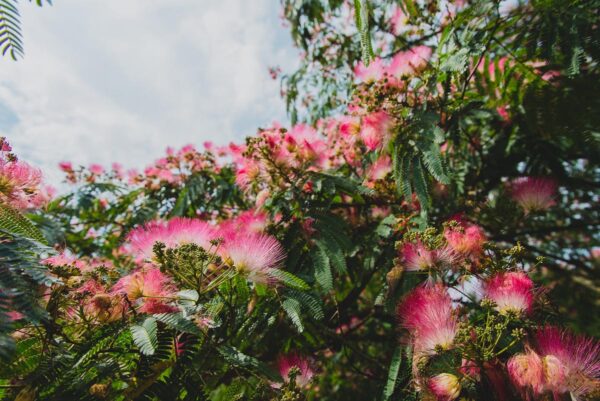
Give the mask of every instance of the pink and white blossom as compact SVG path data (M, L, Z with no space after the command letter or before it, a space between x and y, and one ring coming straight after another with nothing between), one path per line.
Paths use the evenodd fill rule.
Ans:
M427 384L429 389L438 401L451 401L456 399L460 395L461 389L461 385L457 376L447 373L442 373L430 378Z
M289 373L292 368L296 367L299 371L295 378L296 385L301 388L306 387L310 382L314 376L314 372L311 366L311 361L307 358L294 353L280 356L277 361L279 372L285 383L289 382Z
M503 272L492 276L484 285L484 291L485 297L491 299L496 304L495 309L502 313L510 311L521 313L530 313L532 309L534 298L533 290L535 285L525 272Z
M512 199L527 213L535 211L547 210L556 204L555 198L558 187L556 181L550 178L542 177L520 177L510 182L508 187Z
M165 244L167 248L175 248L184 244L188 244L192 243L200 246L208 250L211 246L210 241L216 239L217 235L213 226L206 222L197 219L181 218L177 217L165 222L161 221L152 222L131 231L127 238L135 256L140 260L150 260L153 256L153 248L156 242L160 242Z
M416 352L428 354L435 353L436 348L448 349L452 347L457 328L457 320L455 312L452 306L452 301L446 289L442 284L431 286L420 286L413 290L398 307L397 315L400 322L412 335Z
M240 273L245 274L250 281L267 284L274 283L273 270L279 268L285 258L285 252L281 244L272 236L264 234L254 233L242 233L226 232L223 236L224 240L219 250L220 255L229 264L234 266Z

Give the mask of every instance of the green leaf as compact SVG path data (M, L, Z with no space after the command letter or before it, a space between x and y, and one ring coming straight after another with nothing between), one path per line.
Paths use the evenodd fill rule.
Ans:
M301 333L305 330L300 316L301 312L301 306L300 302L296 299L291 298L287 298L282 302L282 306L284 310L296 328L299 333Z
M324 318L323 304L322 300L318 297L309 292L304 292L293 290L288 290L286 293L286 297L295 299L299 302L304 309L308 311L310 316L316 320L320 320Z
M418 157L413 157L413 180L415 191L419 200L420 204L422 210L426 212L429 207L429 199L428 186L423 170L422 164Z
M257 371L267 377L269 380L279 382L281 381L281 377L265 364L257 359L251 356L245 354L233 347L224 345L218 347L219 352L229 363L239 367L250 368Z
M386 384L384 388L382 400L386 401L390 399L394 392L399 371L402 359L402 352L401 347L396 347L392 358L388 372L388 376Z
M358 194L366 196L372 196L376 193L374 190L366 187L346 177L338 176L325 173L313 172L312 175L318 178L322 178L328 181L334 185L338 189L343 191L350 195L354 196Z
M43 234L34 226L32 222L18 211L7 205L0 203L0 230L4 230L13 234L22 236L26 238L35 240L43 244L47 244Z
M158 340L157 337L157 326L156 319L152 317L147 317L141 325L132 325L130 329L134 343L140 350L143 355L152 355L156 352Z
M438 181L443 184L449 184L449 180L444 170L440 149L438 144L432 144L430 148L422 152L422 160L430 174Z
M359 30L362 55L362 60L365 65L369 65L374 56L371 41L369 25L369 14L370 8L367 0L354 0L355 12L355 19L358 32Z
M401 149L398 145L393 154L394 159L393 162L393 172L395 180L396 188L398 195L403 196L407 202L411 200L412 194L411 182L409 174L411 162L411 155L405 153L401 153Z
M311 253L311 257L314 267L314 276L316 281L325 293L329 291L333 288L333 281L332 274L330 266L329 259L326 253L321 247L317 246L312 248Z
M80 365L84 365L91 360L100 352L112 342L114 341L114 336L110 335L101 339L93 344L93 346L80 356L76 363L73 365L73 369L77 369Z
M180 313L164 313L152 315L154 318L159 321L170 327L182 332L193 334L198 336L202 335L202 331L192 321L187 319Z
M303 280L291 273L280 269L272 269L267 273L271 276L288 287L297 289L302 290L307 290L311 287Z
M24 52L22 45L22 37L19 18L19 11L13 3L17 4L15 0L0 0L0 50L3 55L10 54L13 60L17 60L17 56L22 57Z
M315 244L327 255L332 266L336 269L338 273L343 273L347 270L344 253L336 240L325 231L321 232L321 238L315 240Z

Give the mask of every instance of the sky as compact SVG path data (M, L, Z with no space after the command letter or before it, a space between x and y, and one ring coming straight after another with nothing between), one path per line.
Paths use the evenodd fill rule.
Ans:
M292 71L297 64L298 52L292 46L290 35L281 22L279 0L54 0L53 5L40 8L26 1L19 2L26 56L16 62L9 58L0 58L0 135L8 137L16 154L23 160L42 168L48 183L58 185L63 178L56 165L63 160L72 161L74 165L96 163L108 166L117 161L128 167L142 168L163 155L167 146L179 147L190 142L200 147L205 140L221 145L254 134L257 128L277 121L286 122L285 105L279 94L279 82L271 79L267 68L278 65L285 71Z

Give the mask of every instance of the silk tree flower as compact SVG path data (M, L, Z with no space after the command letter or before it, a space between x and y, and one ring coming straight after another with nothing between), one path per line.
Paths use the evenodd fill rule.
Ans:
M175 248L181 245L192 243L209 250L211 246L210 241L218 237L214 228L208 223L197 219L181 218L177 217L166 222L160 221L151 222L142 227L136 228L129 233L127 240L131 246L136 256L141 260L150 260L153 256L153 247L156 242L162 242L169 248Z
M28 164L19 160L7 161L0 157L0 202L20 210L35 208L42 206L43 199L35 196L40 190L40 186L42 179L42 174L40 170L32 167Z
M63 252L59 254L41 260L41 263L45 265L57 267L66 266L73 267L78 269L82 271L86 270L86 263L78 259Z
M237 216L231 219L225 221L220 224L220 229L221 235L226 232L239 232L241 231L249 233L260 233L264 232L268 224L268 218L266 213L255 210L249 210L241 213Z
M455 399L460 395L461 389L461 385L457 376L447 373L441 373L429 379L427 384L428 388L438 401L451 401Z
M479 259L483 252L483 244L485 243L486 239L485 235L480 227L476 225L469 225L466 223L459 223L462 227L447 227L444 232L444 236L450 248L458 255L465 258L468 258L475 262Z
M354 70L355 77L359 80L366 83L370 83L381 80L384 76L385 67L383 63L383 60L379 58L375 58L374 60L370 62L366 67L362 61L358 63Z
M126 306L122 298L114 296L115 295L103 292L99 292L91 296L84 304L84 311L85 315L102 323L114 322L122 318L125 314L126 310Z
M541 394L544 388L544 373L542 360L538 354L531 350L527 350L527 352L515 355L508 360L506 365L509 376L513 384L521 393L525 399Z
M392 170L391 158L387 155L382 155L373 163L369 166L366 172L366 176L367 184L370 184L372 186L373 183L377 181L383 180Z
M402 246L401 253L401 257L405 270L410 271L418 271L427 270L435 266L435 251L427 249L421 241L417 241L416 243L406 243Z
M285 258L285 251L281 244L272 236L266 234L226 232L223 235L224 240L219 250L219 253L225 262L233 266L242 274L246 275L249 280L256 283L261 283L270 284L276 280L271 273L274 269L278 269Z
M356 135L360 132L360 119L356 117L347 116L343 116L339 118L339 130L340 134L344 137L352 137Z
M176 311L176 308L167 304L168 300L177 292L169 277L165 275L157 268L148 268L150 269L136 271L119 279L110 292L116 294L126 295L128 300L139 306L139 312L150 313L163 313Z
M535 349L541 357L544 369L545 383L545 389L557 395L570 392L577 397L584 396L596 391L600 390L600 342L594 339L575 335L553 326L545 326L536 332L534 338Z
M523 209L526 214L535 211L540 211L548 209L556 204L555 197L557 190L557 183L553 179L544 177L520 177L510 182L508 188L512 199Z
M105 170L103 166L99 164L91 164L88 169L93 175L99 175L103 174Z
M402 325L411 333L414 340L415 353L433 354L437 348L448 349L452 346L457 330L457 320L452 305L452 301L445 286L440 284L432 286L424 286L418 287L410 293L398 307L397 316Z
M314 372L311 366L310 360L307 358L294 353L280 356L277 361L279 372L285 383L289 383L289 373L291 369L295 367L299 369L299 372L295 378L296 385L301 388L306 387L310 382L314 376Z
M392 30L393 35L399 35L408 22L408 16L404 12L401 7L395 5L392 15L390 19L390 23Z
M361 127L360 136L363 142L369 151L373 151L385 146L390 136L390 132L393 127L393 119L384 111L377 111L363 117Z
M247 159L242 160L238 160L236 164L236 175L235 180L237 185L239 185L242 189L246 190L250 188L252 184L261 176L262 172L262 165L255 160Z
M404 76L411 75L423 69L427 65L432 54L432 50L430 47L422 45L396 54L393 58L387 70L389 75L398 79Z
M505 313L509 311L520 313L530 313L532 309L534 297L533 291L534 285L531 279L523 272L502 272L491 277L484 285L484 296L492 300L496 304L495 309L501 313Z
M446 247L434 250L430 250L418 239L415 243L405 243L401 250L401 258L403 263L403 267L408 271L422 271L434 268L442 268L451 267L456 260L454 253L450 248Z
M314 128L306 124L297 124L284 134L284 138L287 148L286 150L292 154L300 165L307 163L322 167L328 158L329 153L329 149L326 143Z

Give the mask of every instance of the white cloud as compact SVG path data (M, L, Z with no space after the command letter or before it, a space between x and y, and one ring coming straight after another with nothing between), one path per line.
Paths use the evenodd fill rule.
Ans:
M3 72L0 78L0 103L17 116L18 122L4 128L16 151L23 158L43 167L49 179L55 183L61 179L55 165L62 160L70 160L77 164L121 162L128 166L142 167L162 154L166 146L180 146L186 143L201 144L205 139L224 144L254 133L256 127L277 120L285 120L284 104L279 98L279 84L267 75L267 66L280 65L287 69L293 68L296 57L287 33L278 20L279 0L145 0L56 0L53 7L38 8L25 2L21 4L26 56L16 63L6 59L0 60Z

